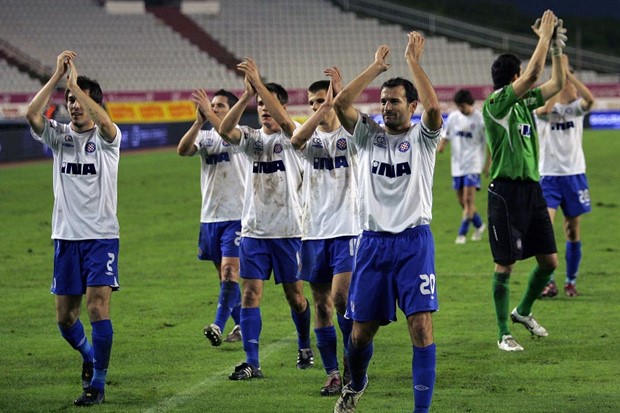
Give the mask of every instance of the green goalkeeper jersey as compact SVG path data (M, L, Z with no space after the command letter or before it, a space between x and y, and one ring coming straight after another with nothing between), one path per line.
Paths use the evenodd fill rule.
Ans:
M490 179L501 178L515 180L523 180L538 181L540 177L538 167L538 138L532 111L545 103L540 88L535 88L527 92L521 99L515 95L512 84L492 92L483 103L483 116L486 134L491 156Z

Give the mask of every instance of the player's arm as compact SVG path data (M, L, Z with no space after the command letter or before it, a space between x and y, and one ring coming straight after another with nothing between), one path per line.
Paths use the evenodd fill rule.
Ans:
M419 98L424 108L423 119L423 123L431 130L436 130L440 128L443 122L438 98L430 80L420 65L419 61L423 53L425 40L423 36L417 32L413 31L408 34L408 42L405 54L405 59L413 77L413 82L417 89Z
M279 101L266 87L260 77L258 67L252 58L247 57L244 61L239 64L237 68L246 75L250 83L264 103L269 113L278 124L287 136L292 136L296 127L295 122L291 119L283 105Z
M68 62L76 56L76 53L72 51L63 51L57 58L57 62L55 72L48 81L35 96L29 105L27 111L26 118L30 126L37 135L43 134L45 120L43 112L51 97L57 84L62 78L69 68Z
M243 94L238 101L229 111L221 122L220 125L219 133L222 138L232 144L237 145L241 142L242 133L236 126L238 125L245 110L251 99L253 99L256 93L246 76L244 79L244 84L245 88Z
M515 95L520 98L526 94L536 83L539 79L544 69L545 62L556 21L556 18L552 11L546 10L541 18L532 26L532 30L538 35L539 39L537 45L523 74L516 79L512 84Z
M565 55L562 56L564 67L564 69L567 76L567 81L573 84L576 89L578 94L582 99L580 104L581 108L584 112L588 112L592 107L594 103L594 97L592 93L589 88L578 79L570 70L568 59L569 58Z
M560 97L556 94L556 95L546 101L544 105L536 109L535 110L536 115L543 118L548 115L552 111L553 107Z
M104 108L93 100L90 96L79 87L77 83L78 74L75 66L73 60L69 60L69 72L67 78L67 88L73 94L80 104L82 108L90 117L97 126L103 139L109 143L113 143L116 138L117 132L117 128Z
M197 149L194 144L199 132L206 121L210 122L215 130L219 130L221 121L212 110L210 101L208 95L204 89L198 89L192 92L192 99L196 106L196 119L190 128L180 140L177 149L177 153L181 156L192 156L196 153Z
M375 59L371 64L348 84L342 90L336 97L334 103L334 107L337 115L342 125L348 132L352 134L358 119L358 111L353 107L353 103L365 88L378 76L389 69L389 65L386 61L391 49L386 45L380 45L375 54Z
M300 127L295 130L291 138L291 142L294 148L300 150L304 148L307 142L312 136L314 132L326 115L333 107L333 90L331 81L326 94L325 100L321 105Z

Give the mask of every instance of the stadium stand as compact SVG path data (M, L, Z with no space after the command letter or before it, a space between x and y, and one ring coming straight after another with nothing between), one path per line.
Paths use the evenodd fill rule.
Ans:
M77 66L80 71L100 81L107 91L189 90L197 87L241 89L241 81L237 74L196 45L153 14L108 14L98 0L0 0L0 38L52 70L57 55L66 48L78 52ZM235 0L220 2L220 13L216 15L193 14L189 16L195 23L234 57L252 56L258 63L262 73L267 80L282 83L285 87L303 89L313 81L322 78L324 68L335 65L340 68L346 82L370 62L378 45L384 42L392 47L390 76L408 76L409 72L402 57L405 45L405 31L401 26L345 12L327 0ZM487 48L475 48L464 42L452 41L440 36L428 36L423 63L435 85L489 85L489 68L497 53ZM0 78L0 92L35 92L41 86L26 74L3 66L2 73L11 73ZM591 71L578 74L587 83L617 82L617 76L601 75ZM371 86L380 86L381 77Z

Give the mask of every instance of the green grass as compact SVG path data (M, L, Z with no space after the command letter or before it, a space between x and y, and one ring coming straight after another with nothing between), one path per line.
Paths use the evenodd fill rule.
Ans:
M182 159L170 150L136 154L123 153L119 182L119 216L121 227L120 281L123 289L112 297L112 317L115 333L105 404L94 408L99 412L330 412L336 399L317 396L325 376L319 360L314 370L295 370L296 338L282 291L271 282L266 284L262 308L261 360L266 379L247 382L231 382L226 377L244 357L240 342L212 348L202 335L202 327L214 318L218 285L212 265L195 259L200 204L198 160ZM498 350L491 292L492 262L487 242L453 245L461 214L450 186L449 154L437 156L433 229L436 241L436 257L440 311L434 315L435 336L438 350L437 377L432 412L547 412L620 412L620 296L618 218L620 172L615 164L620 148L618 132L587 132L585 142L594 211L583 218L582 233L584 255L578 287L583 294L574 300L562 296L537 302L533 312L550 333L549 338L532 340L524 329L517 325L512 331L526 351L512 355ZM3 295L0 304L0 412L73 412L72 400L79 395L80 358L58 334L54 316L53 297L50 292L53 246L49 238L52 202L50 161L0 168L0 287ZM411 348L402 315L398 322L379 330L369 372L371 383L357 411L362 412L412 411L410 370ZM511 303L516 305L534 261L518 262L511 283ZM558 279L562 280L564 269L564 244L559 213L556 222L560 263ZM477 205L486 217L486 190L478 194Z

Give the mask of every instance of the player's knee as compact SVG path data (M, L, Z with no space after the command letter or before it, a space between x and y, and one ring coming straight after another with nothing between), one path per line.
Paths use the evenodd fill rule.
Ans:
M347 298L347 294L335 294L333 298L334 306L339 314L344 315L346 311Z
M222 281L237 281L238 279L238 268L235 266L231 264L224 264L221 268L221 277Z

